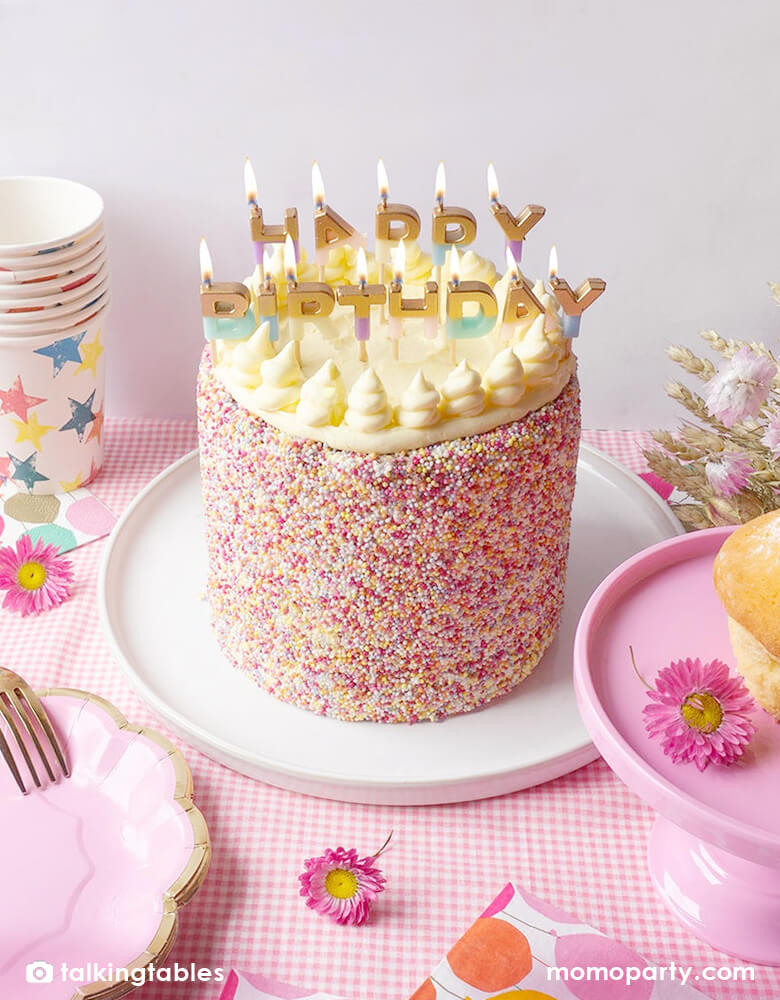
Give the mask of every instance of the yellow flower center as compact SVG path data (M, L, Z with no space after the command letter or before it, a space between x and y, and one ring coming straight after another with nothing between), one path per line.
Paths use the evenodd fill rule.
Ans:
M31 591L38 590L45 583L47 574L43 565L37 562L27 562L21 565L17 573L17 580L20 586L26 590Z
M350 871L336 868L327 873L325 881L325 887L327 892L333 897L340 899L348 899L353 897L357 893L358 887L357 877Z
M681 714L689 726L707 734L715 732L719 727L723 719L723 710L718 700L706 692L695 692L686 698L681 707Z

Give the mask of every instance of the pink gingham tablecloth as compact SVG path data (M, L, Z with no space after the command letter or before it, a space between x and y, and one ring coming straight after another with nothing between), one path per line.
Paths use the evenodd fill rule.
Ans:
M426 976L447 949L509 879L639 950L653 963L679 962L697 967L731 965L734 961L699 942L667 915L650 882L644 854L653 815L601 761L538 788L475 803L416 808L349 805L299 795L257 783L212 762L174 737L192 766L197 802L207 818L213 841L213 866L202 891L182 913L181 930L169 961L244 970L359 1000L404 1000ZM75 595L64 606L36 619L22 619L0 609L1 661L39 686L57 684L89 689L113 701L133 722L165 728L136 697L112 658L100 628L96 604L96 577L104 542L99 540L72 553L76 577ZM354 846L367 854L379 848L390 829L395 830L392 847L382 858L389 885L365 928L338 927L307 909L298 895L297 877L303 859L331 845ZM195 428L188 422L113 420L107 424L107 462L93 489L118 514L154 475L195 446ZM707 993L716 1000L776 1000L780 995L780 970L756 968L754 983L708 984ZM639 449L650 437L636 432L590 431L584 439L640 472L645 466ZM211 1000L220 994L215 984L151 984L141 989L142 1000Z

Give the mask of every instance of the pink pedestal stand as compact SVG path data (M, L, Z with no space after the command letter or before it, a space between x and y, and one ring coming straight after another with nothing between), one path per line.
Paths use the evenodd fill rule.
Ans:
M690 930L716 948L749 962L779 966L780 958L780 725L759 708L754 718L758 731L742 762L729 767L710 765L703 774L692 764L672 764L659 743L646 735L641 710L647 702L646 690L632 669L628 647L633 645L640 670L651 684L660 668L685 657L718 658L734 666L725 613L712 584L712 561L731 528L718 528L687 535L653 546L619 566L597 589L583 612L575 641L574 658L575 688L582 717L597 748L621 779L659 813L651 835L648 856L651 876L666 905Z

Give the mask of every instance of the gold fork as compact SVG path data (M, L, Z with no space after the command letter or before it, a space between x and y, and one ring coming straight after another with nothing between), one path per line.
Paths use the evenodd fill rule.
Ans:
M51 781L56 781L55 773L41 743L36 724L54 754L65 777L69 777L70 771L62 748L44 708L37 695L21 677L12 671L0 667L0 715L5 722L29 770L36 787L42 786L26 743L19 728L21 724L35 748ZM0 754L5 760L21 792L27 795L27 789L3 731L0 728Z

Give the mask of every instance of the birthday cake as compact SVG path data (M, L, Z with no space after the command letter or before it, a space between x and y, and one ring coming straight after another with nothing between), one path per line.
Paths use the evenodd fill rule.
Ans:
M533 670L556 634L562 608L580 429L579 388L566 320L592 298L596 280L559 299L540 282L529 284L510 253L505 275L471 250L432 256L422 251L407 224L401 251L383 263L382 254L365 254L354 231L337 215L336 231L325 228L313 262L296 246L288 211L286 244L267 238L255 272L245 283L217 285L203 266L204 329L210 342L202 355L197 390L199 444L209 565L207 593L215 634L226 657L272 695L316 713L351 721L416 722L473 710L510 691Z

